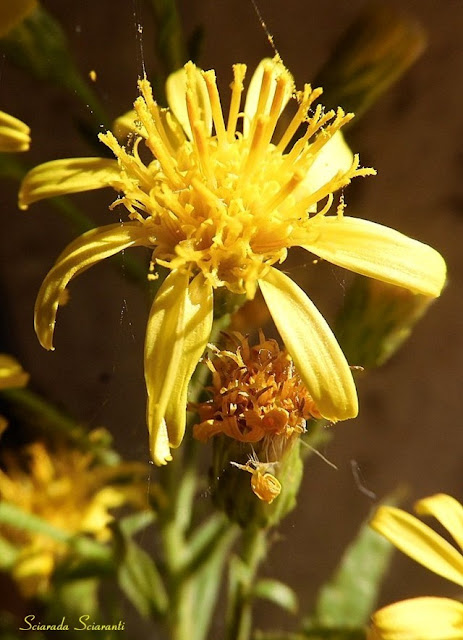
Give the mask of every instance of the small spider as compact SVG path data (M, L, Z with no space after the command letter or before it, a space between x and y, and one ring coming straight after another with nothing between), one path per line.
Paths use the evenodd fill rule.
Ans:
M255 495L261 500L271 504L275 498L277 498L281 492L281 484L273 473L278 462L268 462L266 463L260 462L254 451L245 465L240 464L235 462L231 462L232 465L242 470L248 471L251 475L251 487Z

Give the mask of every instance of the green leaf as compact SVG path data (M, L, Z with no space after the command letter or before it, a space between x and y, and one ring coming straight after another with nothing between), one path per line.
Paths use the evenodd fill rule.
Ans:
M287 585L277 580L271 579L261 579L255 586L253 590L253 597L258 598L265 599L279 606L290 613L296 614L298 609L298 599L296 593Z
M369 527L368 523L364 523L355 539L347 548L335 573L329 582L321 588L316 605L314 614L305 625L306 632L314 633L315 628L320 635L319 628L326 628L326 633L330 629L351 629L355 630L364 626L367 622L375 604L380 586L391 557L393 546ZM328 635L319 637L332 637Z
M71 555L67 558L65 562L68 567L73 563L84 562L93 563L93 566L103 568L109 567L113 561L113 551L111 547L100 543L90 537L83 535L79 535L75 536L52 525L47 521L34 514L29 513L24 511L15 505L5 502L0 502L0 523L16 529L30 532L36 535L44 535L49 537L56 541L67 544ZM72 552L80 557L73 556ZM5 544L4 540L1 544Z
M0 502L0 524L8 525L16 529L32 532L36 534L43 534L50 537L55 540L61 542L69 542L71 535L64 531L55 527L45 520L36 515L24 511L15 505L5 502Z
M123 518L118 521L118 525L122 534L126 537L132 536L153 523L155 519L155 514L151 511L145 510L130 515Z
M93 621L99 618L99 610L97 593L98 589L99 581L95 579L87 579L65 582L57 586L54 590L50 592L50 597L47 603L46 620L49 623L55 623L65 616L77 624L81 615L88 615Z
M161 617L166 613L168 606L168 597L160 574L152 558L134 542L126 539L124 557L119 567L118 574L119 585L134 606L143 617Z
M108 575L113 575L116 570L116 563L113 548L101 544L89 538L82 536L72 539L69 544L70 553L67 554L56 569L53 578L62 583L72 580L80 580L90 578L101 578Z

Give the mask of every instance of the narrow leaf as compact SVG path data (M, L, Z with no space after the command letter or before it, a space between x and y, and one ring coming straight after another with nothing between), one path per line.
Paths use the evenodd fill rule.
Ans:
M253 596L256 598L265 599L279 606L290 613L296 614L298 609L298 599L296 593L287 585L277 580L269 579L261 579L255 586L253 590Z
M388 566L393 548L385 539L379 536L365 523L352 543L347 548L335 573L328 583L323 586L319 594L314 616L310 620L307 631L325 627L330 628L341 628L356 629L366 624L375 604L384 574Z
M130 540L126 542L125 555L119 569L118 576L119 585L127 597L142 616L147 617L153 616L160 617L166 612L168 605L168 597L159 572L151 557L135 543Z

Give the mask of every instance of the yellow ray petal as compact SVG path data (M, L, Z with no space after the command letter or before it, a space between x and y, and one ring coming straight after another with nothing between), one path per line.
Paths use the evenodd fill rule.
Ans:
M275 59L265 58L258 65L252 77L247 91L244 109L244 113L243 132L246 137L248 135L252 121L257 111L262 87L262 82L265 68L271 68L271 81L269 93L265 104L260 113L262 115L268 115L275 94L276 84L276 79L280 73L285 73L292 81L292 76L285 67L282 62ZM281 113L292 96L293 82L288 83L288 89L285 93L284 99L279 113Z
M192 132L186 102L187 78L188 74L186 69L182 68L168 76L165 87L167 100L169 106L172 112L180 123L188 137L192 139ZM200 70L193 65L193 70L192 75L195 81L193 86L190 87L194 93L200 110L201 118L205 125L206 129L206 134L210 135L212 128L212 114L210 101L205 81Z
M19 193L19 207L24 210L32 203L44 199L66 194L92 190L111 186L120 182L120 171L117 161L103 158L73 158L54 160L37 166L26 175L21 185Z
M7 33L26 17L37 5L37 0L3 0L0 4L0 38L4 37Z
M266 276L258 282L274 321L299 372L320 413L326 418L336 421L355 417L358 412L357 394L351 372L344 356L331 330L323 317L306 295L291 279L277 269L271 268Z
M298 200L315 192L332 180L338 172L347 172L352 165L353 159L353 154L346 142L341 131L337 131L332 137L318 152L314 161L307 173L307 175L295 191L294 195Z
M145 364L145 380L148 394L147 413L147 420L150 437L150 450L153 461L159 466L171 460L165 416L166 409L175 383L181 375L178 370L181 364L184 344L186 323L186 308L188 304L188 293L189 275L182 272L172 271L161 286L151 307L146 331L144 360Z
M185 308L185 323L183 349L165 413L165 419L171 446L175 448L181 443L185 431L188 385L200 358L205 349L211 333L213 317L213 293L211 285L205 281L203 274L199 274L189 285Z
M13 152L28 151L30 144L30 130L28 126L20 120L4 112L0 111L0 152Z
M128 135L134 133L143 137L146 138L147 134L146 130L140 121L134 108L130 110L119 117L113 122L112 131L119 142L123 142Z
M368 638L372 640L463 640L463 604L457 601L446 598L428 597L421 597L395 603L379 610L372 617L373 629Z
M313 220L313 241L300 243L304 248L324 259L355 272L406 288L414 292L434 297L439 295L444 285L446 277L446 265L441 255L429 246L382 225L365 220L345 216L341 217L330 216Z
M72 242L59 257L57 261L44 280L38 294L35 306L35 329L40 342L45 349L53 349L52 343L57 311L62 293L72 278L101 260L111 256L128 247L146 243L147 232L137 221L123 224L119 223L104 226L88 231Z
M432 515L447 529L462 550L463 548L463 507L454 497L444 494L436 494L436 495L420 500L414 505L415 511L420 515Z
M421 522L417 518L398 508L385 506L379 507L370 523L371 527L385 537L404 553L427 568L463 587L463 556L450 544L428 526Z

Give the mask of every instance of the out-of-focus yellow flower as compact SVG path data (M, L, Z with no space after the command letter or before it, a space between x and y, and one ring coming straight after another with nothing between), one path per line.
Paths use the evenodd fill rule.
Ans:
M5 354L0 354L0 391L7 389L23 387L27 385L29 378L29 374L24 371L19 363L12 356ZM5 418L0 415L0 435L2 434L8 424Z
M463 587L463 506L452 497L444 494L438 494L418 501L415 506L416 512L421 515L432 515L446 528L460 548L458 550L429 527L407 512L393 507L381 506L375 514L370 524L373 528L384 536L403 552L432 571ZM463 603L449 598L429 597L421 597L402 601L385 607L373 614L369 640L463 640Z
M31 13L37 5L37 0L0 0L0 38L4 37L5 35Z
M335 213L330 215L334 192L347 185L354 177L375 173L370 169L359 168L359 160L346 145L339 129L354 116L311 106L322 92L307 85L296 93L291 75L278 58L262 61L250 81L243 112L241 105L246 65L234 64L229 113L225 120L213 70L204 72L191 63L168 78L166 91L170 109L161 109L154 100L148 80L139 81L141 96L135 101L135 120L125 115L117 129L132 131L126 148L121 146L111 132L99 137L114 153L118 161L96 158L57 160L38 166L27 175L20 190L21 208L43 198L111 186L121 194L112 207L121 204L128 209L130 221L101 227L84 234L65 249L43 283L36 304L36 330L43 347L51 349L60 294L74 276L103 259L131 246L142 245L153 249L152 269L157 263L171 269L150 311L145 347L145 375L148 393L148 423L153 461L162 465L171 459L170 447L178 447L184 435L187 386L212 329L212 290L220 288L252 298L259 287L282 338L321 415L333 421L354 417L358 410L356 390L348 364L329 326L308 297L286 274L272 266L285 260L289 248L297 245L335 264L433 297L439 295L445 279L445 262L436 251L391 229L368 221L344 216L342 199ZM276 134L277 123L289 101L296 110L283 134ZM292 145L293 138L303 124L306 133ZM146 153L154 157L145 161Z
M15 152L28 151L30 144L30 130L28 126L18 119L0 110L0 152ZM3 38L12 29L31 13L37 6L37 0L0 0L0 38Z
M28 151L30 144L30 130L28 126L18 119L4 112L0 111L0 152L15 152Z
M0 390L12 388L24 387L28 382L29 378L29 374L25 372L17 360L9 355L0 353Z
M136 463L124 463L112 466L96 465L93 454L62 447L51 453L42 443L37 442L28 446L19 454L3 453L4 470L0 470L0 499L18 507L26 513L38 516L56 528L70 534L90 534L103 543L111 538L111 531L108 525L114 518L108 511L130 501L137 506L143 506L146 489L144 478L147 468ZM27 597L44 594L48 588L51 576L59 561L65 557L68 549L66 544L42 533L31 532L9 525L0 525L0 536L18 548L19 552L12 569L12 574L23 594Z
M251 486L255 494L263 501L270 503L281 493L281 485L278 479L278 467L295 441L306 429L306 422L312 418L319 418L320 414L310 394L304 385L289 354L280 348L275 340L266 338L261 330L257 345L250 346L248 339L238 333L228 335L229 348L221 351L215 350L213 359L206 358L206 363L212 373L212 398L208 401L195 405L200 421L193 429L194 436L203 442L214 436L221 434L243 443L251 443L252 455L245 465L232 462L234 466L251 473Z

